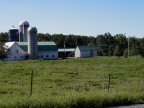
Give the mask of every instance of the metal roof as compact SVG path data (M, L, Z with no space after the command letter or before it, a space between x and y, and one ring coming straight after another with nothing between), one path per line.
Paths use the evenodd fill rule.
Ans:
M8 49L16 42L6 42L3 47L6 47L4 48Z
M13 25L12 28L8 29L11 30L19 30L17 29L16 29Z
M75 48L67 48L66 47L65 52L74 52L75 50ZM58 49L58 52L64 52L64 49Z
M38 42L38 51L58 51L58 49L56 45L53 41L46 41L44 42ZM28 42L16 42L24 51L28 51Z
M42 42L38 42L38 45L57 45L52 41L40 41Z
M90 51L91 49L94 50L95 50L99 47L97 45L94 45L90 46L76 46L78 47L80 51Z
M28 45L28 42L15 42L20 46Z
M32 31L37 32L37 28L35 27L29 27L27 31L29 32Z
M28 21L22 21L18 24L21 25L29 25Z

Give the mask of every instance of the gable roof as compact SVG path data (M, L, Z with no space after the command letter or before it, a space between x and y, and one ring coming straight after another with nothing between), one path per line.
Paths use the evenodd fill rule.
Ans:
M7 42L2 46L7 49L8 49L16 42Z
M17 45L25 51L28 51L28 42L16 42Z
M98 49L98 46L97 45L93 45L91 46L77 46L77 49L78 47L80 51L90 51L91 49L94 50Z
M56 45L53 41L46 41L44 42L38 42L38 51L58 51L58 49ZM28 51L28 42L16 42L24 51Z
M48 41L44 42L38 42L38 51L58 51L57 45L52 41Z

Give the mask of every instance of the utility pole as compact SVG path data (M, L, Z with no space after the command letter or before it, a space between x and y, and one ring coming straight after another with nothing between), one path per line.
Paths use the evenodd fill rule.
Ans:
M66 58L65 46L65 40L64 43L64 55Z
M129 40L129 36L128 38L128 59L130 56L130 51Z

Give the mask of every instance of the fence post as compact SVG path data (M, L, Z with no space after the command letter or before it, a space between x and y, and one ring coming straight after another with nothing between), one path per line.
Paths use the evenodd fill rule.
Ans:
M108 87L108 91L109 93L110 83L110 75L109 73L109 78Z
M31 87L30 92L30 96L32 96L32 90L33 78L33 72L32 70L31 77Z

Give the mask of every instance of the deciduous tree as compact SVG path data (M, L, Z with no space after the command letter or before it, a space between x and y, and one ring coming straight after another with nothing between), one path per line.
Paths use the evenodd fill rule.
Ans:
M116 46L115 47L114 53L113 51L114 56L116 56L120 58L121 55L122 57L122 52L119 46L118 45Z

